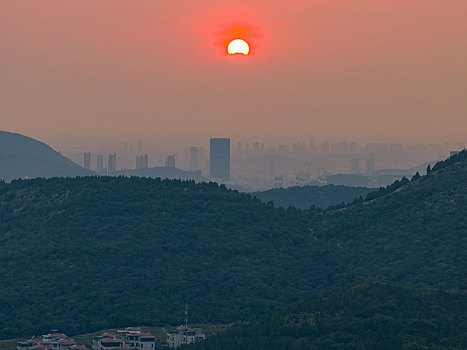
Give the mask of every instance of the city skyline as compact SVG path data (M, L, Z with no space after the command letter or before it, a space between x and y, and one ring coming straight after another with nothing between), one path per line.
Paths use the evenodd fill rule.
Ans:
M252 142L236 141L232 142L227 138L209 138L210 145L206 146L206 142L194 145L187 143L180 147L160 149L152 147L150 143L142 139L124 142L118 147L108 149L116 154L118 166L116 172L109 172L107 168L99 167L99 159L103 157L102 150L91 154L87 148L84 152L69 156L72 160L88 169L94 170L99 174L138 174L142 176L166 176L162 169L173 169L180 172L170 176L182 176L193 177L200 181L215 181L239 188L245 191L264 190L276 187L285 187L310 185L319 186L326 184L375 187L384 186L400 178L413 176L417 172L424 174L428 165L445 158L466 147L464 143L412 144L378 142L374 143L364 143L353 141L325 141L311 140L307 142L295 142L291 144L269 144L258 141ZM221 151L223 141L233 150ZM146 169L148 171L132 173L132 169L137 171ZM92 159L90 167L88 159ZM341 175L351 175L346 178Z

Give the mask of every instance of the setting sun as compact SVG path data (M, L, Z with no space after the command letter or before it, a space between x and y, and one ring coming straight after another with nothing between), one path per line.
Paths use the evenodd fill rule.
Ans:
M250 51L250 50L249 46L247 42L241 39L235 39L229 43L228 48L227 46L227 51L229 55L238 54L248 55Z

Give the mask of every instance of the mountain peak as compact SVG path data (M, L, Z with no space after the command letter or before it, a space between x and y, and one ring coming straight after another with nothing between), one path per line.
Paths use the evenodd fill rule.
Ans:
M92 175L92 172L83 168L57 152L51 147L44 143L35 139L16 133L4 131L0 131L0 180L9 181L18 178L53 177L66 177Z

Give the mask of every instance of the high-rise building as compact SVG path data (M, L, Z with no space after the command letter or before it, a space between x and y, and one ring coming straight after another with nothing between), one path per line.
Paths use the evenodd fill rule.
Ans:
M356 142L350 142L349 146L349 150L350 154L355 155L358 153L358 143Z
M210 138L210 177L213 178L219 179L223 181L230 181L230 138Z
M260 150L260 144L258 142L254 142L252 145L252 149L253 153L258 154Z
M355 174L359 173L359 159L357 158L351 158L350 161L350 173Z
M169 168L175 168L175 154L171 155L170 155L166 157L166 167Z
M102 154L98 154L96 158L96 168L97 172L103 172L104 168L104 156Z
M117 167L117 158L116 153L112 154L109 154L108 159L108 172L111 173L116 171Z
M199 158L199 147L195 147L190 147L189 154L190 171L191 170L198 170L199 166L199 162L198 164Z
M148 154L144 154L146 155L136 156L136 169L144 169L148 168Z
M366 168L365 170L367 174L370 174L374 172L375 170L375 158L369 158L367 159L366 160Z
M90 171L91 167L91 153L89 152L85 152L84 155L84 167L85 169L89 169Z

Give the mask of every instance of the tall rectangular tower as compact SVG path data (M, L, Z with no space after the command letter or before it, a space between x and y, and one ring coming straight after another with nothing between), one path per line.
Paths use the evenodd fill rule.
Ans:
M353 174L358 174L359 172L359 159L354 157L350 159L350 173Z
M375 170L375 158L368 158L366 161L366 173L369 174L373 173Z
M136 156L136 169L144 169L148 168L148 154L144 154L146 155Z
M174 168L176 167L175 158L175 154L173 154L166 157L166 167L169 168Z
M223 181L230 181L230 138L210 138L210 177L213 178L219 179Z
M91 167L91 153L89 152L85 152L84 155L84 167L85 169L89 169L90 171Z
M102 154L98 154L96 160L96 170L99 172L103 172L104 168L104 158Z
M108 159L108 172L111 173L116 171L116 166L117 158L116 160L116 155L115 153L113 154L109 154Z

